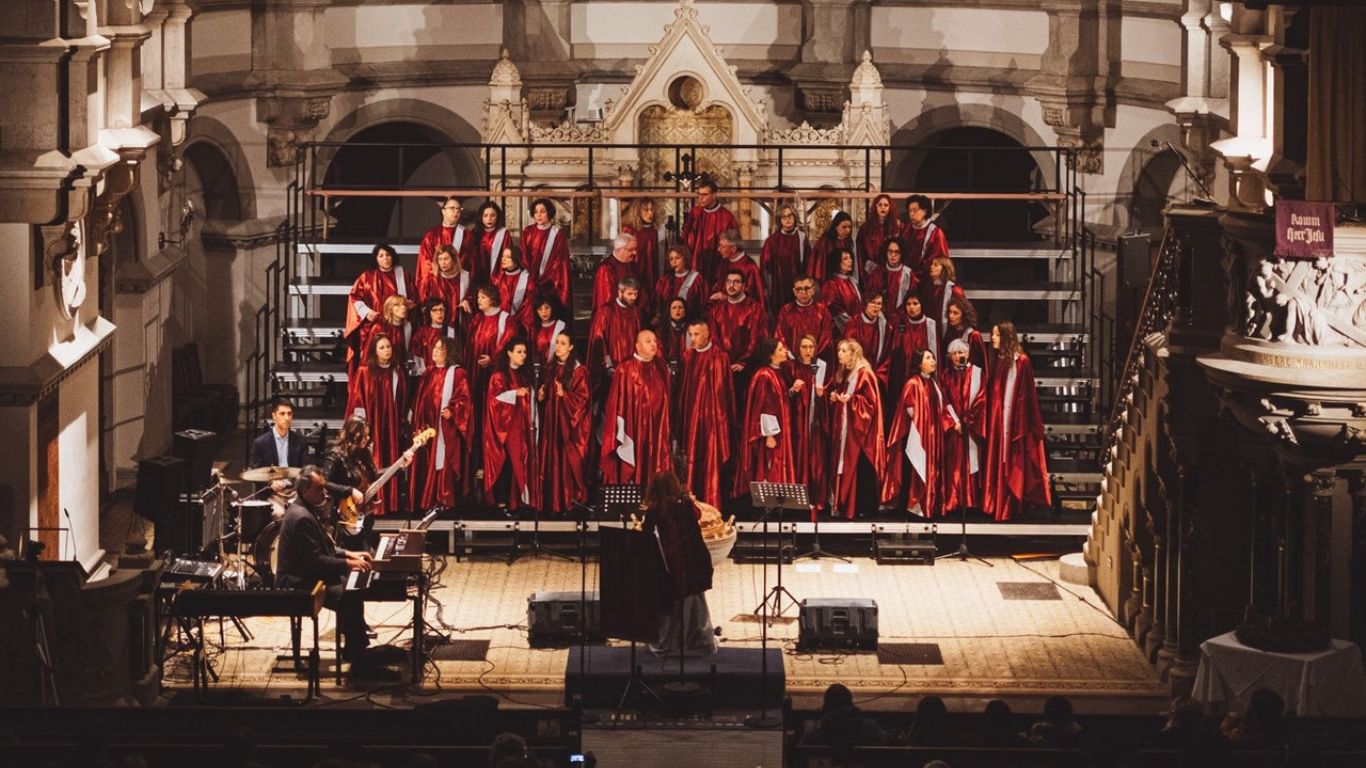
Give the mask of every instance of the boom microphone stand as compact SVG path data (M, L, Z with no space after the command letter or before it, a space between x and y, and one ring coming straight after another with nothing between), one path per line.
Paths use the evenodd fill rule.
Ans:
M955 552L938 555L935 560L941 559L952 558L962 561L972 560L989 567L994 567L993 563L971 553L968 546L966 529L967 519L967 502L968 490L972 480L970 472L969 459L973 439L964 420L959 418L960 434L963 441L962 475L963 479L962 488L959 493L960 529L960 546Z

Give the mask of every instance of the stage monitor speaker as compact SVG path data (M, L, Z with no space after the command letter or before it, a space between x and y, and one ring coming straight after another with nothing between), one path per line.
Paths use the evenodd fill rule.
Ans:
M877 603L873 600L865 598L807 598L800 602L798 650L876 650L878 639Z
M218 434L209 430L188 429L174 433L172 454L186 462L186 491L200 491L212 484L213 443Z
M581 593L577 591L543 592L534 593L528 597L528 642L533 648L569 645L579 642L580 610L582 606L584 619L584 631L589 642L599 642L603 640L600 622L600 600L597 592L588 592L581 603Z
M1122 288L1142 288L1147 286L1152 268L1151 240L1147 233L1120 235L1116 241L1118 267Z
M159 456L139 461L134 509L138 514L154 522L166 521L173 513L185 488L185 460L172 456Z

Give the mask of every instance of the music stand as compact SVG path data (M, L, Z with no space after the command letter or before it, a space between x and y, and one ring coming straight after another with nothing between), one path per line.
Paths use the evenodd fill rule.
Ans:
M601 508L604 514L613 513L624 523L628 520L629 514L640 511L640 505L643 499L641 486L634 484L604 484L599 490Z
M784 587L782 582L783 544L779 544L777 556L777 583L770 591L767 584L768 550L769 537L768 524L771 516L777 515L781 535L781 509L811 510L806 486L792 483L750 482L751 497L754 505L763 509L762 517L764 546L761 558L764 564L764 599L751 613L757 616L762 615L767 626L767 605L771 599L773 603L773 617L781 616L785 610L782 603L784 597L790 600L794 606L800 603L791 592Z
M622 691L614 718L614 728L620 723L622 714L632 696L644 694L655 701L663 712L670 710L663 698L644 681L637 659L637 643L657 639L659 598L656 588L663 571L663 559L655 537L626 528L605 527L599 529L600 545L599 591L601 603L600 625L605 636L630 640L630 666L629 679Z
M972 437L965 424L960 420L961 427L960 435L963 442L963 459L962 463L963 477L962 487L959 494L960 520L960 544L958 549L954 552L936 556L935 560L950 558L958 559L962 561L974 560L989 567L994 567L993 563L971 553L968 547L966 530L967 518L967 503L968 489L972 481L969 471L970 441Z

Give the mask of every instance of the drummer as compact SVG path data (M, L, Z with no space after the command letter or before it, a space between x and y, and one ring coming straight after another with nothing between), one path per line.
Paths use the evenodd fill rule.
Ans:
M272 401L271 417L272 428L254 440L250 455L250 467L286 467L301 468L306 463L307 447L305 437L299 432L291 428L294 414L294 405L288 398L278 397ZM278 480L274 482L284 487L274 487L275 492L280 492L286 489L282 481Z

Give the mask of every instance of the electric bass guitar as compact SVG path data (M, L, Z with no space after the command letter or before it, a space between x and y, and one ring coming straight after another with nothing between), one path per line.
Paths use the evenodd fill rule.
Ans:
M400 458L387 468L372 482L362 489L363 497L359 503L349 496L339 499L337 506L337 525L351 535L355 535L361 532L366 518L376 505L376 498L386 483L396 475L404 461ZM412 444L404 455L414 452L436 436L436 428L428 428L415 435Z

